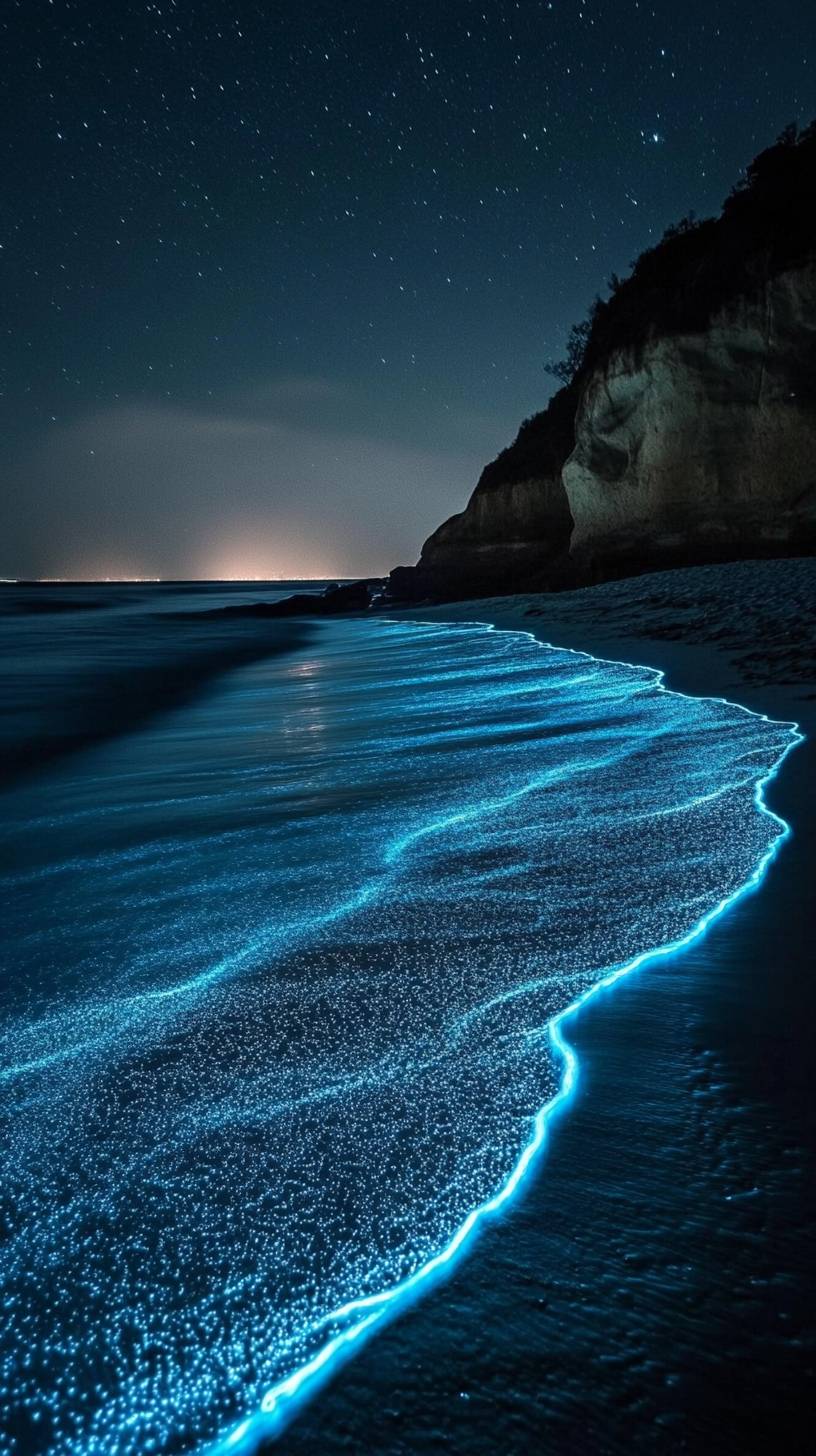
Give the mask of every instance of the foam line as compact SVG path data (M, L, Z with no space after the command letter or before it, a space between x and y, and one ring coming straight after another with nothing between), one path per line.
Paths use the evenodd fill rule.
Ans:
M622 978L659 959L680 953L702 938L712 924L761 883L785 840L792 835L792 826L766 804L765 788L777 775L787 755L806 738L798 723L776 720L722 697L701 697L667 688L664 670L611 659L541 641L532 632L515 631L507 635L523 636L547 648L650 674L657 689L678 697L719 703L770 724L791 729L791 738L768 772L756 781L753 798L758 812L772 820L779 832L745 881L705 913L684 936L642 952L628 962L604 971L597 981L549 1021L549 1039L564 1068L557 1093L536 1113L528 1140L506 1182L495 1194L469 1212L446 1246L406 1279L377 1293L348 1301L321 1321L322 1326L339 1327L316 1354L265 1393L259 1409L205 1449L209 1456L233 1456L256 1450L261 1443L274 1439L347 1357L360 1348L376 1327L399 1313L455 1266L483 1224L508 1207L546 1145L550 1122L573 1099L579 1075L579 1058L564 1032L565 1024L599 993L612 987ZM494 624L476 622L458 624L502 632Z
M497 798L486 800L411 830L391 843L383 855L384 873L367 881L348 899L305 921L294 921L282 931L276 926L268 927L241 947L195 975L172 985L112 998L101 1007L83 1005L78 1016L84 1021L91 1010L112 1010L120 1018L136 1015L144 1009L200 993L212 985L244 968L263 955L270 956L276 948L290 949L300 934L306 935L349 917L373 901L384 891L388 877L408 850L426 838L510 806L564 777L583 771L583 765L572 764L566 770L552 769ZM20 1062L0 1065L0 1084L77 1059L116 1041L125 1023L121 1020L106 1030ZM591 771L616 761L614 754L606 760L587 761L586 770ZM508 632L507 636L528 637L537 643L532 633ZM464 625L493 631L489 624L469 623Z

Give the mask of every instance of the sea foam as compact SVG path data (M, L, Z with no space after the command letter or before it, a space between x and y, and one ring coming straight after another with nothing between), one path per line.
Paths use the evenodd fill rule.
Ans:
M3 833L13 847L8 1008L0 1051L5 1139L0 1398L9 1451L114 1454L248 1445L273 1431L335 1361L464 1247L483 1214L506 1204L543 1141L547 1114L568 1092L576 1070L558 1018L650 952L682 944L760 875L785 828L765 807L760 787L798 737L795 730L724 702L666 692L655 672L543 646L527 636L480 627L364 621L324 624L306 653L240 670L201 700L7 798Z

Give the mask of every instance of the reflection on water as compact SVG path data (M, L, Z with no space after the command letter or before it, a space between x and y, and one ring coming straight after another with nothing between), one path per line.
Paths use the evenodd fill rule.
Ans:
M198 614L248 602L278 600L291 594L290 584L263 585L243 583L172 583L157 585L0 585L0 687L4 709L0 722L0 788L52 761L135 726L159 710L174 706L192 697L206 680L225 669L307 641L308 630L304 623L212 620Z

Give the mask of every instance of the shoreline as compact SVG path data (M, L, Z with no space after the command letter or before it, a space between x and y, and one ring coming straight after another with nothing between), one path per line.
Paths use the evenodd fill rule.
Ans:
M816 805L814 800L813 745L791 735L792 720L806 724L816 699L806 666L811 647L813 610L803 613L802 603L816 605L816 591L809 595L816 563L799 564L792 570L781 563L771 568L745 564L738 568L739 611L724 635L723 626L734 597L732 573L682 573L625 583L555 599L535 597L461 604L457 609L436 608L433 615L413 612L405 622L408 637L495 638L492 656L504 657L514 641L528 652L543 639L566 659L575 653L585 662L572 661L580 682L593 677L603 661L651 685L650 694L665 693L675 702L663 723L666 745L685 742L685 708L694 716L694 704L680 704L684 686L697 688L692 696L729 703L734 717L758 715L781 726L771 733L772 748L752 752L753 733L745 721L744 756L736 761L735 786L739 788L746 824L762 812L774 822L748 835L752 853L740 853L739 822L714 818L710 833L698 843L685 885L697 884L696 866L704 867L711 856L732 866L732 873L711 884L707 896L685 902L691 912L677 922L656 921L645 935L619 947L618 958L603 947L585 963L594 967L595 983L569 987L569 1004L552 1004L536 1018L535 1033L544 1052L549 1038L550 1053L560 1064L546 1085L524 1099L506 1145L507 1158L501 1174L462 1203L447 1246L441 1240L425 1252L425 1263L401 1283L360 1299L359 1291L347 1290L348 1301L323 1320L317 1354L275 1385L261 1385L257 1400L267 1391L268 1415L257 1404L251 1418L222 1428L216 1450L235 1451L272 1442L290 1452L324 1450L328 1456L349 1448L343 1437L349 1426L356 1430L351 1449L422 1456L428 1417L449 1420L449 1391L440 1410L440 1394L457 1362L461 1365L459 1396L468 1401L480 1364L471 1359L468 1344L450 1324L454 1317L475 1332L472 1340L486 1342L480 1370L485 1389L510 1370L506 1392L493 1390L489 1410L511 1394L514 1402L525 1398L523 1371L531 1350L556 1364L558 1339L564 1337L567 1351L574 1340L572 1308L567 1321L540 1312L558 1301L552 1291L561 1283L566 1249L550 1248L548 1219L528 1212L562 1202L569 1231L566 1260L573 1245L581 1248L580 1275L571 1303L579 1308L587 1289L601 1290L612 1268L617 1222L610 1218L587 1248L583 1242L591 1225L592 1206L603 1186L604 1167L614 1148L617 1162L614 1190L616 1199L628 1196L628 1181L639 1141L661 1156L665 1144L683 1140L685 1122L694 1114L702 1068L689 1072L690 1097L656 1124L652 1112L689 1058L689 1048L671 1041L671 1022L678 1002L685 1003L687 1020L695 1015L695 1005L710 989L698 968L708 966L717 947L743 956L738 979L731 978L726 1000L730 1016L760 988L771 991L769 972L776 976L789 960L791 929L795 940L802 905L811 892ZM613 1095L602 1098L601 1114L639 1088L636 1132L621 1144L615 1128L580 1133L582 1109L589 1104L597 1121L598 1107L591 1094L609 1071L623 1070ZM664 1206L672 1210L665 1220L669 1251L673 1251L678 1199L699 1148L685 1149L686 1167L668 1190L649 1163L643 1170L637 1206L660 1219ZM719 1169L712 1185L696 1195L696 1208L720 1229L724 1202L760 1198L761 1176L751 1183L748 1173L735 1184L732 1174ZM691 754L666 779L668 809L691 807L708 800L706 762ZM528 1449L541 1433L553 1452L573 1456L575 1441L560 1447L552 1442L552 1409L546 1406L539 1383L530 1397L533 1408L526 1413L524 1444L502 1444L501 1451ZM789 679L793 658L803 666L792 681L785 680L776 660L761 679L744 663L760 640L765 667L772 658L755 629L759 608L767 624L769 593L777 602L779 617L767 627L777 660L784 653ZM602 1346L580 1371L561 1371L573 1404L581 1409L603 1384L599 1376L608 1357ZM493 719L501 725L506 719L501 694L494 702L491 677L478 673L487 704L484 735L475 728L482 718L472 720L469 729L480 771L491 740ZM613 931L631 896L639 900L642 894L631 868L639 859L636 845L631 859L622 859L614 899L605 904L608 928ZM750 1140L754 1153L765 1151L773 1169L792 1156L797 1177L805 1171L805 1145L775 1148L761 1123L755 1123ZM767 1038L765 1009L761 1009L741 1043L762 1071L777 1058L773 1037ZM763 949L754 935L747 940L740 927L773 913L773 896L787 893L788 916L777 916L773 938ZM783 1002L786 1023L792 1021L802 1049L810 1050L808 1034L816 1017L800 1014L801 987L791 980L788 999ZM728 1146L730 1120L744 1109L723 1108L719 1080L708 1088L711 1116L723 1122L718 1134L705 1133L708 1144ZM752 1229L744 1247L752 1254L749 1269L740 1275L751 1284L773 1284L776 1275L765 1281L762 1264L763 1250L775 1245ZM488 1428L474 1430L460 1420L463 1456L494 1456ZM386 1437L377 1421L404 1398L407 1446ZM622 787L613 767L598 789L602 801L610 800L611 823L616 827ZM572 841L571 816L579 801L572 795L559 806L557 823L566 828L563 852L552 865L569 862L568 846ZM675 593L692 598L694 615L679 635ZM489 1103L506 1082L506 1064L500 1065L480 1093ZM777 779L778 768L794 746L803 746L804 774L795 755L792 775ZM522 1311L529 1326L512 1342L512 1352L501 1353L505 1334ZM683 845L683 825L667 843L667 878L674 882L673 847ZM805 927L800 927L801 963L808 986L811 981L811 946L804 947ZM789 1207L782 1222L797 1230L806 1206L798 1202ZM791 901L796 857L804 846L804 877ZM783 839L791 840L790 823L797 831L785 854L782 875L773 866ZM515 1270L509 1283L494 1273L509 1253ZM663 1010L657 1020L643 1012L663 988ZM383 634L381 622L360 623L365 640ZM656 909L665 902L661 877L650 883ZM424 648L416 659L417 682L425 682L427 656ZM677 670L665 682L667 656L686 674L680 688ZM600 717L601 696L589 703L589 727ZM605 1424L614 1405L614 1384L600 1413ZM677 790L697 781L702 776L701 798ZM755 896L747 892L767 876L770 892ZM544 1146L557 1140L559 1154L543 1163ZM531 1325L525 1292L535 1293L537 1309ZM556 768L570 749L566 741L555 745ZM627 708L622 724L638 724L638 708ZM813 1268L813 1237L806 1256L799 1259L802 1268ZM640 1270L643 1254L629 1251L623 1257ZM642 1339L643 1352L661 1348L659 1338ZM764 1358L756 1341L748 1350L748 1360ZM651 1376L641 1400L656 1399ZM535 752L530 770L535 781L542 763ZM430 1389L427 1350L436 1351ZM603 1317L592 1322L593 1338L605 1329ZM735 685L722 696L722 682L730 672ZM613 984L621 987L612 998L597 994ZM648 1243L653 1231L640 1227L639 1243ZM618 1449L595 1440L590 1447L603 1452ZM499 958L507 964L512 928ZM364 1337L376 1327L380 1338L369 1346ZM346 1369L344 1355L359 1351L358 1359ZM649 976L637 977L630 973L649 963ZM428 1451L438 1448L437 1435L428 1433ZM753 1046L757 1026L762 1029L763 1047ZM575 1205L575 1186L583 1181L582 1201ZM785 1103L774 1095L771 1106L781 1114ZM759 1328L759 1340L764 1341L771 1327L767 1322ZM268 716L270 703L258 702L257 713ZM592 884L588 882L585 903L593 907ZM449 998L443 992L440 1013L445 1017ZM568 1106L572 1115L564 1120L555 1114ZM799 829L809 823L810 837L800 838ZM805 795L795 796L796 783L805 784ZM642 1354L639 1364L654 1363L652 1355ZM592 1038L600 1027L602 1036L593 1049ZM573 871L580 882L581 866L576 860ZM589 652L586 644L592 628L595 635ZM457 1437L444 1441L455 1452ZM621 1062L621 1048L629 1046L629 1055ZM541 717L550 717L544 697ZM399 618L391 618L399 639ZM328 1375L334 1377L330 1387L322 1389ZM629 1009L625 1019L620 1014L621 1003ZM610 846L616 860L614 829ZM717 607L716 592L720 591L722 611ZM581 646L566 645L569 635ZM772 693L776 713L769 714ZM700 1449L721 1451L717 1444ZM513 1217L496 1218L512 1209ZM664 736L658 729L655 748ZM569 1025L568 1039L560 1030ZM618 1340L630 1338L625 1329ZM676 1263L673 1252L667 1268Z
M571 591L479 599L404 611L418 620L456 621L481 620L506 630L525 630L547 645L587 652L595 657L632 662L664 672L666 688L693 696L718 696L779 720L803 722L806 735L816 732L816 558L809 557L683 568L623 579ZM777 580L777 600L756 600L765 584ZM734 617L723 630L714 615L724 602ZM758 670L755 659L757 647L764 656L766 667ZM681 598L681 612L692 620L678 619L674 596ZM785 611L785 598L793 596L794 611ZM761 637L770 627L778 641ZM800 641L793 639L797 614ZM689 609L688 597L698 598Z
M709 654L664 652L662 643L637 636L610 636L603 632L587 647L585 625L569 623L569 602L562 597L499 599L404 613L406 620L486 623L495 630L521 632L544 645L655 672L661 690L685 696L713 698L791 727L795 734L767 773L754 783L756 809L776 822L778 832L746 880L716 905L710 908L686 934L674 941L645 950L628 963L608 972L552 1019L547 1028L550 1040L564 1071L556 1093L533 1117L531 1135L504 1186L482 1205L471 1211L449 1244L403 1284L351 1303L337 1314L341 1320L362 1316L336 1334L314 1357L268 1393L259 1412L243 1421L210 1449L216 1453L279 1447L282 1433L299 1430L323 1386L339 1378L352 1354L373 1335L379 1322L397 1326L419 1300L424 1305L432 1288L447 1278L456 1279L459 1266L476 1260L488 1226L523 1193L522 1186L542 1175L551 1122L570 1107L582 1068L578 1052L561 1030L604 990L659 960L683 955L738 903L758 888L793 828L767 803L764 790L775 780L789 754L807 739L794 713L779 718L764 706L753 706L701 683L701 676L724 666ZM546 618L546 640L538 628L537 616ZM683 687L677 685L678 665L685 680ZM659 652L663 661L649 661Z
M773 667L765 682L752 682L741 668L738 654L753 646L750 612L744 615L744 632L726 643L671 640L648 635L648 623L638 619L638 608L654 584L650 576L555 596L494 599L405 612L413 621L484 621L501 630L521 630L552 646L569 648L599 658L649 667L663 675L665 689L697 697L721 697L751 712L800 725L800 737L789 745L772 771L757 784L757 804L785 826L748 881L713 910L677 946L657 947L598 983L550 1023L550 1037L558 1045L560 1022L574 1018L587 1002L605 1003L597 993L612 981L618 982L637 966L676 956L679 967L688 961L690 943L708 939L707 930L717 919L720 937L726 936L733 917L722 913L739 900L762 901L748 892L760 885L784 840L797 833L799 813L786 819L764 800L763 789L773 781L772 802L778 803L784 779L777 779L778 770L794 746L810 759L816 704L813 680L805 669L791 684L775 680ZM515 1221L552 1179L556 1163L562 1179L566 1170L562 1161L538 1156L548 1136L551 1114L574 1103L575 1072L580 1058L583 1083L587 1078L587 1062L572 1045L573 1035L581 1043L586 1019L582 1015L571 1026L570 1041L560 1044L565 1074L555 1098L535 1117L542 1136L522 1156L520 1177L511 1179L514 1193L525 1173L529 1173L505 1219L492 1219L437 1292L429 1289L415 1308L395 1310L393 1323L310 1404L297 1411L283 1443L276 1439L274 1449L306 1453L317 1439L333 1451L344 1445L334 1434L338 1415L347 1440L350 1419L358 1449L382 1450L375 1428L367 1441L360 1437L356 1415L350 1417L349 1400L356 1409L360 1389L368 1382L385 1343L395 1352L413 1346L412 1330L431 1323L448 1296L455 1309L458 1289L481 1261L489 1265L501 1240L514 1240ZM405 1386L403 1362L397 1358L406 1417L418 1416L423 1432L428 1422ZM596 617L594 629L586 621L587 609L594 611L612 596L618 617L612 626ZM734 568L711 568L725 589L733 582ZM788 562L762 564L764 576L784 573ZM756 563L738 563L740 577L756 575ZM421 1435L415 1445L395 1445L388 1450L425 1450ZM806 562L805 573L816 584L816 562ZM812 641L812 623L805 624L803 649ZM697 567L681 574L695 588ZM558 1119L559 1140L573 1119ZM464 1451L477 1448L471 1440L451 1448ZM644 985L643 977L630 977L635 992ZM482 1436L478 1449L493 1451L488 1438ZM659 573L661 580L677 579L678 573ZM630 620L621 624L621 604ZM508 1196L501 1193L494 1202L503 1204Z

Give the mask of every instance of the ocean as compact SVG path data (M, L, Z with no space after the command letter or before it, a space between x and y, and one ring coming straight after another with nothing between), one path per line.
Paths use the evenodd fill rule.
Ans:
M786 827L764 804L762 785L796 741L795 730L723 702L667 692L653 671L542 646L529 636L474 624L420 624L400 616L268 623L202 614L288 587L173 585L4 587L0 604L6 711L1 745L4 938L1 1065L4 1128L0 1451L115 1453L247 1449L290 1430L291 1417L321 1408L321 1380L411 1303L455 1266L481 1225L520 1194L579 1071L566 1013L651 953L689 941L766 871ZM590 1200L603 1168L582 1169Z

